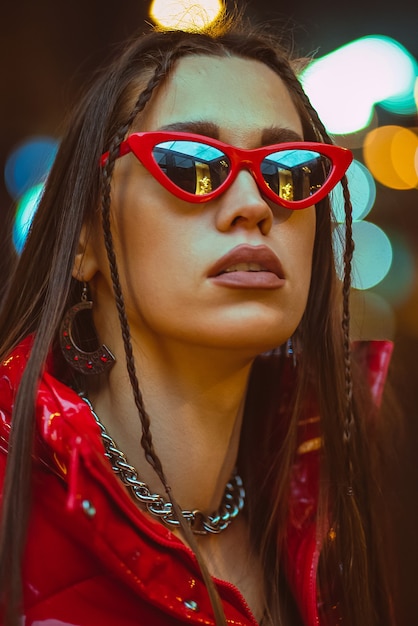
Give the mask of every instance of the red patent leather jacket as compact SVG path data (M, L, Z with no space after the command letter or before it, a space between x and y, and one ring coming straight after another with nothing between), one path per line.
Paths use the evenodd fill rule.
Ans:
M211 608L193 553L163 525L147 518L131 500L122 484L112 471L105 457L99 430L87 406L73 391L56 379L50 371L45 371L39 388L36 410L37 427L32 484L32 511L23 565L24 596L23 619L24 626L163 626L181 624L214 624ZM301 424L298 453L293 470L285 571L305 626L318 626L329 622L327 610L320 604L316 581L317 567L321 544L316 515L319 440L311 425L316 423L308 413ZM27 360L31 341L25 340L0 366L0 485L3 484L11 412L17 387ZM372 342L362 347L375 399L379 399L393 346L387 342ZM256 625L256 621L240 592L228 582L216 580L228 623L237 626Z

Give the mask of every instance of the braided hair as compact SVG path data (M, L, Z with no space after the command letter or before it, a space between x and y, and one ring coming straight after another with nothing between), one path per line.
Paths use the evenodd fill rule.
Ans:
M194 551L207 587L217 626L227 626L221 603L206 566L201 556L197 543L191 530L185 519L168 483L162 464L154 448L151 430L151 421L144 405L136 370L129 325L124 302L110 224L110 209L111 205L110 196L112 173L121 143L137 117L143 110L151 97L155 89L169 72L176 59L176 54L172 53L160 63L147 85L140 95L125 125L119 129L110 146L108 159L104 168L102 191L102 221L104 241L108 259L115 300L119 318L126 359L126 366L135 402L142 428L141 444L147 461L152 467L163 485L185 538Z

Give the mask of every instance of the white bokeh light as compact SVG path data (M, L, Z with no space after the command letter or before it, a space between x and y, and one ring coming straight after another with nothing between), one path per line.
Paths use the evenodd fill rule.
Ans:
M306 92L330 133L342 134L355 132L367 126L371 121L375 103L381 103L387 108L396 107L397 112L409 112L413 98L414 86L417 75L417 65L412 56L397 42L389 37L377 36L368 36L356 40L311 63L301 74L300 79Z
M224 8L224 3L220 0L206 0L199 2L194 2L191 0L154 0L151 5L149 13L154 22L160 26L167 29L174 29L194 31L200 30L209 25L216 20Z

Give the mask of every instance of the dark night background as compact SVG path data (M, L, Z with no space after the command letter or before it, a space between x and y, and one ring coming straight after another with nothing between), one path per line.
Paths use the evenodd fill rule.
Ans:
M98 64L112 56L113 46L142 27L146 19L150 3L144 0L75 0L63 3L58 0L16 0L3 3L0 27L0 165L3 172L6 158L15 145L32 134L58 136L65 115ZM351 2L281 2L277 0L253 0L246 3L247 15L260 22L266 21L284 30L300 56L323 55L346 43L365 35L388 35L400 43L418 60L418 4L409 0L370 2L355 0ZM406 441L402 443L400 460L391 470L391 477L400 495L400 504L387 504L396 507L396 522L399 527L396 549L400 555L397 625L418 625L417 591L418 571L417 508L418 486L418 466L416 449L418 440L418 278L408 300L396 306L396 346L393 359L392 376L405 418ZM416 277L418 271L418 189L403 191L391 190L378 183L376 202L373 211L373 220L384 228L395 226L404 233L413 245ZM7 272L8 254L5 242L9 223L13 213L13 203L5 188L2 177L0 181L0 271ZM380 123L418 127L418 120L384 113L381 109L378 113Z

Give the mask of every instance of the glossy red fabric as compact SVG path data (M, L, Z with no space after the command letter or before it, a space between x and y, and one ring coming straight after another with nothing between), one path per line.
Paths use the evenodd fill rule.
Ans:
M131 500L122 484L112 471L105 457L99 430L86 404L70 389L46 372L42 379L38 393L36 411L37 428L32 485L32 512L23 566L24 593L23 626L163 626L181 624L214 624L209 600L193 553L165 527L145 516ZM318 479L318 458L317 415L311 406L300 426L300 441L293 474L285 565L288 581L306 626L323 626L322 610L318 605L316 574L321 541L316 515ZM11 413L17 388L30 351L30 340L25 340L0 367L0 480L3 485ZM370 383L377 402L380 398L392 348L389 342L372 342L360 346L370 378ZM237 626L256 625L256 621L242 596L234 586L224 581L216 580L228 623Z

